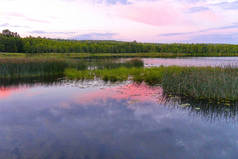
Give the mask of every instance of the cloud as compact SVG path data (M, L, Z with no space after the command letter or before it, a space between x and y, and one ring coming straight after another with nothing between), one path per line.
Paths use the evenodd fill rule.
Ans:
M197 32L183 32L181 33L171 33L159 34L159 36L166 36L167 37L174 36L187 35L192 34Z
M4 24L0 24L0 27L4 27L13 28L31 28L28 26L16 25L12 25L8 23L2 23Z
M29 33L34 34L75 34L75 32L51 32L40 30L34 30Z
M114 4L112 5L121 4L130 4L132 3L128 1L130 0L88 0L89 4L91 2L101 4ZM61 0L59 1L70 2L77 2L82 3L82 0Z
M30 32L32 34L43 34L50 33L45 31L39 30L35 30Z
M198 35L194 36L190 39L188 41L195 43L223 43L238 44L238 32L234 32L236 33L222 34L214 34L202 35Z
M176 40L176 42L196 43L223 43L238 44L238 24L236 23L232 25L210 28L201 30L190 32L182 32L161 34L160 33L158 37L167 39L171 39L169 41L172 39Z
M111 11L113 13L117 16L124 19L128 19L128 20L149 25L158 26L171 25L176 24L181 22L181 12L175 8L174 4L168 3L170 2L166 3L163 1L147 1L149 2L143 1L139 1L138 3L134 2L133 4L129 5L119 5L112 8Z
M234 1L230 2L223 2L215 4L215 6L218 6L224 9L229 10L237 10L238 8L238 1Z
M216 28L218 29L229 29L238 28L238 23L235 23L232 25L225 26L221 27Z
M198 12L207 11L210 9L207 7L199 6L201 7L193 7L188 9L187 13L194 13Z
M110 4L114 4L114 5L118 3L123 4L129 4L131 3L127 0L96 0L97 3L103 3Z
M42 36L51 38L97 39L107 40L113 39L117 40L130 41L134 40L144 42L158 42L158 34L160 42L167 41L175 42L175 41L187 39L203 34L223 34L235 33L238 28L236 22L238 22L236 16L238 12L237 6L238 0L86 0L43 0L39 1L21 0L1 0L0 11L0 27L5 28L9 28L19 33L23 36L28 36L32 34L35 36ZM29 30L26 26L29 26Z
M195 34L208 32L211 31L217 31L229 29L238 29L238 24L234 23L236 24L226 26L211 28L201 30L192 32L185 32L171 33L159 34L159 36L168 36L166 37L174 36L189 35Z
M12 13L7 13L8 16L18 18L24 19L24 20L32 22L45 23L51 23L47 20L39 19L29 17L21 13L11 12Z
M29 33L34 35L34 34L38 36L56 36L56 38L58 37L62 37L63 36L68 38L66 39L79 40L113 40L113 37L117 35L116 33L98 33L92 32L94 33L79 34L76 32L51 32L40 30L34 30Z
M118 34L115 33L90 33L86 34L83 34L72 37L69 39L80 40L111 40L114 38L112 37Z
M188 3L197 3L203 1L207 1L205 0L178 0L176 1L180 1Z
M10 25L7 23L2 23L4 24L0 24L0 27L8 27Z

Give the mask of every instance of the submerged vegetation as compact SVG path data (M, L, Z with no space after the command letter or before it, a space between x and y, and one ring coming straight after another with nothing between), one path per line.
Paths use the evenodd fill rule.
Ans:
M150 56L162 57L193 56L238 56L238 45L222 44L176 44L144 43L132 42L110 41L97 41L89 40L83 41L73 40L51 39L44 38L38 37L31 37L21 38L17 33L13 33L8 30L4 30L0 36L0 52L25 53L35 54L38 53L86 53L93 54L89 56L97 55L99 53L113 53L113 56L117 56L114 54L122 54L120 56L125 56L124 53L133 54L142 53L141 57ZM103 56L108 56L104 54Z
M238 69L230 67L222 68L224 67L185 67L173 66L165 67L161 66L156 68L128 68L122 67L114 69L92 70L86 70L82 71L74 69L66 69L65 74L68 78L75 79L90 79L99 78L104 80L113 82L117 81L121 81L131 79L136 82L145 82L151 85L156 85L158 84L162 86L166 94L175 95L197 99L208 100L206 99L217 101L225 102L230 101L234 101L238 100Z

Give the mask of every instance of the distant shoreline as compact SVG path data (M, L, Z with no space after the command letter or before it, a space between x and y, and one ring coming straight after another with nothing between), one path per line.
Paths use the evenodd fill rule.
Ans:
M88 56L101 56L104 54L106 54L102 56L116 56L151 57L174 57L197 56L238 56L238 45L228 44L189 44L175 43L171 44L153 43L140 43L135 41L131 42L113 41L88 40L82 41L72 40L50 39L38 37L27 37L23 38L19 36L19 34L6 29L0 34L0 52L25 53L33 54L44 53L66 53L64 54L73 53L82 53L93 54Z
M238 55L238 53L228 54L215 54L217 53L211 54L205 54L207 55L202 54L198 54L178 53L133 53L18 53L0 52L0 58L7 58L11 57L15 58L22 57L43 57L62 58L168 58L187 57L237 57Z

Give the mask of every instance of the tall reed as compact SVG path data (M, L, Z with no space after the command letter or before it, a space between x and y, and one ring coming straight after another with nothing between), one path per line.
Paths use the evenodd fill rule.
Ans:
M13 58L9 59L0 59L0 78L15 78L24 77L35 76L52 75L61 74L63 73L65 68L69 66L67 63L67 62L57 59L28 58L20 58L14 59L16 58Z

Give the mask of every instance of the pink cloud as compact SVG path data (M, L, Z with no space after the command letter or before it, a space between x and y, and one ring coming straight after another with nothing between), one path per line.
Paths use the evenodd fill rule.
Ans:
M148 3L137 3L129 5L119 5L116 7L116 11L115 11L117 16L131 20L137 22L156 26L160 26L176 24L181 22L181 14L172 6L165 3L159 2L161 3L146 2Z
M212 24L221 22L224 18L222 15L217 15L219 14L212 12L214 11L208 10L206 11L205 11L194 13L189 14L189 21L200 25L201 26L208 24L212 25Z
M31 18L21 13L11 12L13 13L8 13L5 15L17 18L21 18L28 21L32 22L45 23L49 23L49 21L41 19L33 18Z

